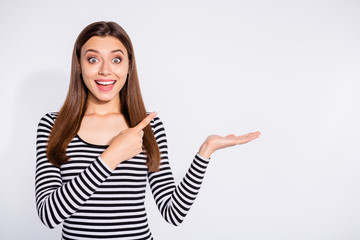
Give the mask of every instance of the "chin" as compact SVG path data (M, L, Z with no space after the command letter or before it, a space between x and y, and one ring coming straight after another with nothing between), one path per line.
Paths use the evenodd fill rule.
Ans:
M115 93L111 94L97 93L99 94L93 94L90 92L89 91L88 100L92 101L90 100L93 100L98 102L105 103L110 102L116 99L117 95L118 97L119 95Z
M114 98L116 97L100 97L96 99L98 100L98 101L106 103L106 102L110 102L116 99Z

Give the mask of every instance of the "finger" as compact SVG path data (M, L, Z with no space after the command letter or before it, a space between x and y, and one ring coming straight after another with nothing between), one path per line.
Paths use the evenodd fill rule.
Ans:
M258 132L253 132L246 134L239 137L253 137L256 136L257 137L262 133Z
M237 138L237 144L243 144L253 140L257 138L258 138L261 133L259 132L254 132L250 133L244 135L235 137Z
M234 134L230 134L225 137L227 138L232 137L236 137L235 136Z
M157 114L156 112L153 112L150 114L142 120L139 124L134 127L136 129L140 131L141 130L145 128Z

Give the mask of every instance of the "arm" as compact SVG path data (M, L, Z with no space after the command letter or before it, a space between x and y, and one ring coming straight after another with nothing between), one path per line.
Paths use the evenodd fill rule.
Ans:
M79 209L91 196L121 162L131 158L142 151L142 139L143 133L142 129L155 117L156 113L152 113L135 127L123 131L115 138L107 149L98 157L82 172L70 181L65 183L62 182L61 174L59 168L51 164L47 158L46 153L47 143L55 118L49 114L45 115L39 122L37 134L37 158L36 169L35 186L36 204L39 217L46 226L53 228L69 217Z
M202 157L198 154L195 157L188 171L178 186L176 186L171 170L168 158L167 142L164 128L162 123L159 118L155 118L152 124L153 130L160 149L161 157L161 161L160 170L157 172L149 173L148 177L151 190L158 208L165 220L174 225L179 225L184 219L195 200L200 188L209 160Z
M186 174L178 186L176 187L168 159L167 141L165 131L162 123L159 118L154 118L152 125L154 132L154 134L159 146L161 155L161 163L159 172L149 173L148 177L151 189L157 206L165 220L177 226L182 222L193 204L200 189L211 155L217 150L228 147L246 143L258 137L261 132L255 132L240 136L236 136L232 134L225 137L214 135L210 135L200 147L198 154L196 154L190 167Z
M111 174L111 170L107 166L99 157L95 159L93 163L88 166L83 172L73 179L65 184L63 184L61 176L60 169L50 163L46 156L47 141L55 119L50 114L46 114L40 121L38 126L36 147L37 155L35 181L35 192L37 212L42 222L50 228L53 228L77 211L95 191L106 179Z

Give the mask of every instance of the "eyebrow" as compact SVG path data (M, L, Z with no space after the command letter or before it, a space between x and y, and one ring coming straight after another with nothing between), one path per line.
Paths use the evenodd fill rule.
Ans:
M114 49L116 50L112 50L111 53L120 52L125 56L124 52L120 49ZM85 55L87 52L91 52L98 53L100 52L94 49L89 49L87 51L86 49Z

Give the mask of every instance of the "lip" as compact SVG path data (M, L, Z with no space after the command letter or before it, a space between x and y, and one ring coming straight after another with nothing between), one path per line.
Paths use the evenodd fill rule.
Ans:
M97 79L96 81L95 79L95 83L99 90L104 91L111 91L115 85L117 81L112 79ZM111 82L113 83L110 83ZM101 84L102 83L104 84Z

